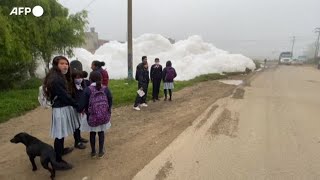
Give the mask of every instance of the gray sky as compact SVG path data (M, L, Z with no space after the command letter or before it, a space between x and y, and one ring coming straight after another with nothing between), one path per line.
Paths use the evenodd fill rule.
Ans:
M145 33L157 33L179 40L184 39L191 35L198 35L202 36L204 40L213 44L217 47L235 53L241 53L252 58L259 57L277 57L281 51L291 50L291 37L296 35L295 55L300 55L308 44L314 43L316 36L314 32L315 27L320 27L320 0L133 0L133 33L135 37ZM90 27L94 26L102 39L121 40L125 40L126 36L127 0L59 0L59 2L69 9L72 14L85 8L89 11L89 17Z

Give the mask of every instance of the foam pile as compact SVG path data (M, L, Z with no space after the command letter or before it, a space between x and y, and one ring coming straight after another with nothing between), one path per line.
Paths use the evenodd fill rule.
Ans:
M179 41L172 45L167 38L157 34L145 34L133 40L133 69L135 74L135 68L141 61L141 57L145 55L148 56L149 68L153 64L156 57L160 59L160 63L165 67L166 60L171 60L174 68L176 69L178 75L176 80L188 80L193 78L202 74L245 71L246 68L255 69L255 64L251 59L240 54L231 54L226 51L217 48L212 44L204 42L202 38L196 35L188 38L188 39ZM82 62L84 70L91 73L91 61L96 60L104 61L107 65L105 67L108 71L111 79L120 79L127 78L127 43L120 43L116 41L112 41L102 46L93 54L84 49L80 48L74 49L75 57L71 57L70 60L77 59ZM45 72L38 70L44 68L39 66L37 72L39 76L43 76Z

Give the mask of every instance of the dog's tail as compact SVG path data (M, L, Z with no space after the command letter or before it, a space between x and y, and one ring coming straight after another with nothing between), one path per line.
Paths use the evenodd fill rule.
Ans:
M57 163L56 158L54 154L50 156L50 161L53 168L53 169L58 170L63 170L61 171L66 170L72 169L72 166L68 164L66 164L62 162L58 162Z

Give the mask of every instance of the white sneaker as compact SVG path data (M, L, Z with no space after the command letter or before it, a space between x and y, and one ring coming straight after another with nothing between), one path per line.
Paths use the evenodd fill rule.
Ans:
M133 107L134 110L140 111L141 109L137 106L138 107Z
M149 106L145 103L144 103L139 106L143 107L147 107Z

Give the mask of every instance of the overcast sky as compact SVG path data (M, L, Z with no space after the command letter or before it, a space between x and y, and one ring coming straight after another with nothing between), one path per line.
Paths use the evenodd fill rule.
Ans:
M296 35L295 55L300 55L307 45L315 42L316 36L314 29L320 26L320 0L133 0L133 32L134 38L145 33L157 33L179 40L184 39L191 35L198 35L202 36L204 40L213 44L217 47L233 53L241 53L250 57L277 57L281 51L291 50L291 37ZM96 28L100 38L110 40L125 40L127 31L126 26L127 20L127 0L58 0L61 4L70 9L70 14L86 8L89 12L89 26Z

